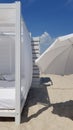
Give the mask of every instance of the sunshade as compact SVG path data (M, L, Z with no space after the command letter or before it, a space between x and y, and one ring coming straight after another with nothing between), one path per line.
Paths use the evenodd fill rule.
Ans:
M69 34L69 35L62 36L57 38L54 42L41 56L35 61L36 63L39 67L41 71L41 73L50 74L66 75L73 74L73 34Z

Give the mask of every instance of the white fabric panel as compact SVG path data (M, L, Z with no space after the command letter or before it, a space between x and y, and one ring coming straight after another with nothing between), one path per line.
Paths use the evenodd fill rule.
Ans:
M10 82L6 81L1 81L0 79L0 109L15 109L15 82L14 81ZM26 79L24 80L23 78L22 82L21 91L21 100L26 100L27 95L28 91L27 92L26 88L24 88L24 84L26 87Z
M13 74L9 75L3 75L1 76L5 79L3 80L10 81L15 81L15 75Z
M5 24L4 23L2 27L2 23L0 26L0 32L2 32L7 33L5 32L10 33L15 33L15 26L13 25Z
M23 59L24 58L23 62L24 61L23 65L24 63L24 70L23 68L24 72L24 76L26 79L26 87L25 85L26 90L30 90L29 89L31 85L32 79L32 69L33 71L32 66L32 52L31 43L31 39L25 24L24 22L23 27L23 41L24 47L23 48L24 52L23 50L24 55ZM22 63L22 62L21 61L21 63Z
M4 36L0 36L0 73L5 74L13 73L15 72L14 68L15 70L15 42L13 38L12 37Z
M0 38L0 73L4 74L8 74L13 73L11 74L15 73L15 42L14 37L10 36L1 35ZM32 53L31 44L31 40L28 32L25 25L23 26L25 26L24 31L24 38L22 39L21 46L21 71L22 75L26 75L23 73L26 73L27 76L27 72L25 72L24 71L25 68L25 71L28 71L28 75L30 75L31 78L32 73ZM29 74L30 72L31 74Z
M39 67L42 73L53 74L57 74L64 75L73 74L73 34L69 35L68 34L68 39L66 34L66 36L57 38L53 44L36 60L36 63ZM62 39L63 37L63 41Z
M14 33L15 35L15 27L16 13L14 8L13 7L12 9L8 7L8 10L6 6L6 8L0 8L0 74L14 74L15 76L15 36L9 36L11 35L7 36L3 34L5 33ZM23 96L24 100L26 100L27 94L31 85L32 79L32 52L31 43L31 39L29 35L28 31L24 22L21 21L21 32L23 36L21 38L22 42L21 40L21 76L23 76L24 77L23 82L21 79L21 100ZM4 81L0 81L0 109L14 109L15 107L15 82L11 81L13 82Z
M68 54L70 53L71 48L64 50L62 53L60 53L60 55L56 56L56 58L52 61L51 64L50 63L48 67L46 68L45 73L50 73L50 74L61 74L61 75L67 74L67 72L66 72L67 63L68 62L67 59L68 59ZM68 73L73 73L73 71L70 72ZM55 52L55 53L57 53ZM67 61L67 62L66 61ZM68 66L69 67L69 66ZM73 67L72 68L73 68Z
M6 9L8 8L4 9L5 8L1 9L0 7L0 24L11 24L15 23L16 11L15 9L8 9L10 8ZM7 15L6 16L6 14L7 14Z
M0 109L14 109L15 107L15 83L14 82L0 81Z

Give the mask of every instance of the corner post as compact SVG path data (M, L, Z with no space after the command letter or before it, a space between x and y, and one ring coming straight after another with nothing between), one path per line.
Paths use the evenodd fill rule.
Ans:
M16 104L15 109L15 120L16 124L20 124L21 120L21 113L20 109L21 105L21 80L20 67L21 69L20 64L20 58L21 44L20 46L21 42L21 6L20 2L15 2L16 6L16 17L15 30L16 30L15 35L16 33L15 38L15 106Z

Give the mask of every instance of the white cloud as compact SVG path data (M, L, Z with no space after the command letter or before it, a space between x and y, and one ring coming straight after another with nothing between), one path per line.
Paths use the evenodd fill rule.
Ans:
M49 43L53 42L54 38L51 37L49 33L45 32L40 36L40 44L45 44L43 43L47 44L51 44Z
M73 2L73 0L67 0L68 4L69 3Z
M49 33L45 32L40 36L40 53L42 53L54 42L55 38L52 38Z
M66 0L66 5L69 5L73 3L73 0Z

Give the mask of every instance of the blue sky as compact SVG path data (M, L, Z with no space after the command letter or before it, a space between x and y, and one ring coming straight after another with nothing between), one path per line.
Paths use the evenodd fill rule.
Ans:
M71 33L73 33L73 0L20 0L22 4L22 13L24 18L29 31L32 33L32 36L38 36L45 37L45 33L47 37L47 41L49 37L51 40L59 36L64 35ZM0 2L13 2L16 0L0 0Z
M22 11L27 25L29 29L32 33L33 36L35 36L43 34L43 32L48 32L52 37L56 37L62 35L68 34L73 32L73 0L22 0L23 6L23 11ZM23 2L24 1L26 2Z
M62 35L68 34L73 32L73 0L20 0L22 3L22 11L25 21L30 32L32 32L32 35L35 36L43 34L43 32L48 32L52 37L56 37ZM0 0L0 2L13 2L16 0Z

